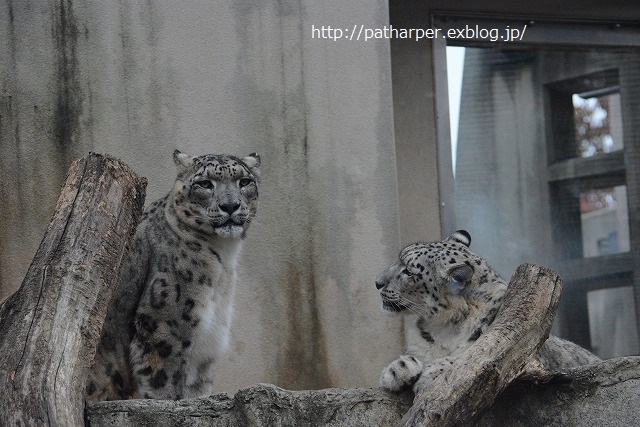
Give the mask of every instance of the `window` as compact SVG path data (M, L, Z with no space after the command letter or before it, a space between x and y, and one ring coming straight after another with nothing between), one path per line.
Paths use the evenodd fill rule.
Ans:
M521 42L491 43L480 39L468 40L454 48L465 47L459 99L449 94L460 106L451 108L458 119L451 131L458 141L438 141L442 150L452 146L454 203L444 207L443 216L455 217L455 228L467 228L472 234L475 249L508 279L519 263L531 262L547 265L560 273L566 282L553 332L593 350L602 357L638 354L638 310L640 299L640 154L640 56L635 35L618 26L551 22L491 20L486 18L435 16L435 25L444 28L522 28L526 23L528 37ZM444 55L444 50L444 46L434 55Z

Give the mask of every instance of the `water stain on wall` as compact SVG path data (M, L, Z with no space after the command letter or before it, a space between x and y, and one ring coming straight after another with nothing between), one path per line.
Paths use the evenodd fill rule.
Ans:
M332 387L332 382L329 373L326 346L318 309L320 303L317 299L313 272L303 272L295 264L291 264L288 270L286 286L287 290L287 297L286 316L288 331L285 345L281 352L277 384L282 387L289 389L314 389Z
M79 32L76 23L72 2L68 0L61 0L56 3L55 10L53 34L56 45L57 63L57 89L55 111L53 119L55 139L63 153L70 147L75 145L81 112L82 94L79 81L78 71L77 45Z

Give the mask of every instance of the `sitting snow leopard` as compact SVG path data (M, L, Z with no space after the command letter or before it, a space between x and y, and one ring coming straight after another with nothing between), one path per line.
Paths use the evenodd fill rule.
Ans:
M418 243L407 246L400 252L399 261L385 269L376 280L376 286L382 297L382 311L393 314L403 313L408 321L407 341L408 345L406 352L383 370L380 377L380 387L396 392L411 386L416 394L429 385L458 356L473 344L494 320L507 288L507 283L480 257L469 250L471 238L468 232L460 229L444 240L430 243ZM539 352L540 360L544 368L551 372L596 362L600 359L586 350L572 343L551 335Z
M168 195L150 205L145 212L138 227L122 274L122 278L109 307L95 359L86 387L86 396L89 401L137 398L176 399L201 396L212 393L212 363L227 349L236 277L236 265L242 241L256 212L258 201L259 155L253 154L241 159L228 155L207 155L191 157L176 150L173 155L177 170L175 185Z

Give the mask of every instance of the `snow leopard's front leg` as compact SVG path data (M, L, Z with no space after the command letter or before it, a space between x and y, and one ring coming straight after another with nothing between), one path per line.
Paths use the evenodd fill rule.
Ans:
M414 356L406 355L402 355L397 359L390 363L381 373L379 382L380 387L393 392L397 392L407 387L411 386L420 378L423 368L423 363Z
M437 359L433 362L428 364L411 355L402 355L397 359L390 363L382 372L380 376L380 387L393 392L398 392L406 388L411 387L416 394L432 384L441 374L453 364L455 357L445 357Z
M165 341L153 342L136 335L130 346L130 358L133 376L137 385L138 398L153 399L178 399L182 398L183 391L181 386L184 378L183 367L178 364L178 360L171 354L173 350Z

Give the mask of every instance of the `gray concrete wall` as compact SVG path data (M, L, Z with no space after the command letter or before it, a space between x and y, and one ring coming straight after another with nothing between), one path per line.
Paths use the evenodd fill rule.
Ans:
M400 320L383 317L373 282L379 271L396 257L399 247L398 197L392 107L389 41L351 42L312 39L311 25L351 28L356 23L378 28L389 22L386 0L363 0L353 4L337 1L192 1L118 2L57 0L13 1L0 3L0 137L0 298L18 287L46 227L69 163L91 150L116 155L149 179L148 202L167 192L175 176L171 155L174 147L191 154L225 152L243 155L257 150L264 158L260 210L245 244L242 258L231 353L219 363L218 391L232 392L255 382L268 382L289 388L375 386L380 369L401 351L402 341Z
M391 43L393 78L395 135L398 170L398 188L401 242L403 246L420 241L430 241L439 239L442 234L440 219L438 153L436 129L436 108L432 43L427 41L416 42L410 39L393 39ZM397 8L393 12L391 23L395 28L421 28L425 26L425 15Z

